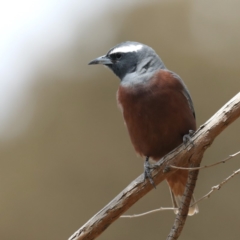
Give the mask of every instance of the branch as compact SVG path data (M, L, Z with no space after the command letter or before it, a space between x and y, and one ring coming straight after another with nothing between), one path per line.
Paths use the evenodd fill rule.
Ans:
M152 176L156 185L163 181L168 176L178 170L176 169L170 169L170 171L165 171L171 165L183 167L188 166L190 161L195 167L200 164L203 155L205 151L212 143L217 136L230 124L240 116L240 93L239 93L226 104L212 117L198 129L192 138L194 145L190 144L187 149L184 145L181 145L161 159L156 165L158 166L152 172ZM154 188L148 181L144 181L143 174L142 174L125 188L125 189L116 196L113 200L97 213L68 239L71 240L79 240L94 239L98 236L112 223L117 219L135 203ZM198 171L191 171L188 173L195 173Z
M183 200L176 217L175 216L175 220L170 232L167 238L167 240L173 240L178 239L184 226L188 215L189 207L193 193L196 184L198 173L200 171L197 170L195 171L190 171L188 174L188 180L185 189L183 197ZM202 155L201 158L199 159L202 159Z

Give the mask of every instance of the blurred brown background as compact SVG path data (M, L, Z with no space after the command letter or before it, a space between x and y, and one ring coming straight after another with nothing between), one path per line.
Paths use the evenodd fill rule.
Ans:
M119 81L111 72L101 67L94 67L86 65L90 60L103 54L119 42L129 40L138 41L151 46L158 52L167 67L180 75L187 85L194 101L198 125L202 124L240 90L240 2L236 0L226 1L169 0L161 1L118 1L114 4L111 0L91 1L78 1L69 0L58 3L53 1L37 14L31 13L34 18L19 15L19 19L27 19L9 41L12 45L5 45L1 54L0 131L0 157L1 161L0 176L0 239L66 239L92 216L104 206L143 171L143 160L136 157L123 122L121 114L116 106L115 96ZM180 239L205 239L232 240L239 239L240 215L239 175L208 199L199 203L200 214L189 218ZM98 239L165 239L172 225L175 215L171 212L159 212L145 217L134 219L117 219ZM205 155L203 164L210 164L220 160L231 154L240 150L240 124L239 119L220 135ZM239 157L226 164L201 171L195 193L197 199L207 193L213 185L217 184L239 167ZM167 186L164 182L130 209L128 213L138 213L160 207L172 206ZM10 18L14 19L15 15L11 11Z

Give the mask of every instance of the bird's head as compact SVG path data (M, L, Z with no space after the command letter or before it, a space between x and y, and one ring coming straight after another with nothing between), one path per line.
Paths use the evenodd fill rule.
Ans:
M133 42L127 41L129 42L124 42L117 45L108 51L108 53L91 61L88 65L98 64L102 64L106 66L112 70L121 80L121 84L126 85L131 85L139 83L143 83L150 79L154 75L156 71L162 69L166 69L162 61L156 53L152 48L146 45L137 42Z

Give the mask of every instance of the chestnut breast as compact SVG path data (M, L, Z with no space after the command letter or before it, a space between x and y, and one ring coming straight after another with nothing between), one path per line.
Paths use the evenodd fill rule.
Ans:
M189 130L196 130L196 123L195 118L190 106L189 101L184 93L187 91L184 86L175 75L167 70L161 70L156 74L146 83L125 87L121 85L118 90L117 97L118 103L123 112L124 119L133 145L137 153L143 156L148 156L155 160L158 160L166 154L182 143L183 136L189 132Z

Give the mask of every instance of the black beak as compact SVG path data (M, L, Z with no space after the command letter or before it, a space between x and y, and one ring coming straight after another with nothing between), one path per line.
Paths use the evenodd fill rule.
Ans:
M99 64L108 65L110 64L111 66L112 62L111 59L105 55L102 56L95 59L88 63L90 64L87 65L92 65Z

